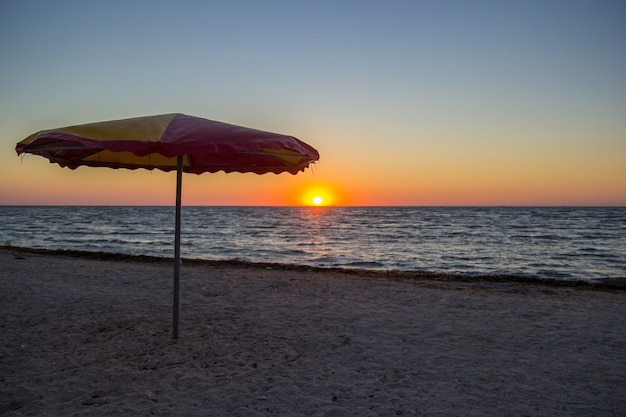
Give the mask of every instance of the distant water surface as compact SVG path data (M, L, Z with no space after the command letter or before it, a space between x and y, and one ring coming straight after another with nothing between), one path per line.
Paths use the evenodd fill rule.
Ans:
M182 256L188 258L295 264L310 266L447 273L470 275L516 275L554 279L591 281L626 277L626 207L486 207L183 207ZM68 249L171 257L173 253L174 207L116 207L2 206L0 210L0 244L47 249Z

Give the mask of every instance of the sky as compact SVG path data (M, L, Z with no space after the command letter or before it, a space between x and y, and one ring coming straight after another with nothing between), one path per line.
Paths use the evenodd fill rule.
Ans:
M80 167L74 171L54 165L38 156L17 157L15 143L35 132L56 127L166 113L182 113L296 137L320 151L320 161L301 174L184 174L183 205L309 205L317 195L331 205L486 205L626 205L626 2L622 0L442 0L190 1L0 0L0 205L174 205L175 174L156 171Z

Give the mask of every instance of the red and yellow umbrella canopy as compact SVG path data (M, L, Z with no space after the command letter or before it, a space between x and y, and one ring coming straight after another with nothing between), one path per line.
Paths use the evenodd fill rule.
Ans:
M29 153L46 157L53 163L74 169L82 165L86 166L135 169L141 168L167 171L176 170L178 156L183 156L183 171L198 174L205 172L251 172L259 174L289 172L295 175L320 158L318 152L307 144L293 137L229 124L177 113L87 124L40 131L19 142L16 147L17 154Z

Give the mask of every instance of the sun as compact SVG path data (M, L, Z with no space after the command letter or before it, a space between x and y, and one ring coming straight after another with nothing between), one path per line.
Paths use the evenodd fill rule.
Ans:
M315 207L323 207L341 205L346 203L345 193L336 185L327 183L316 182L314 183L306 183L300 184L289 190L288 191L288 198L291 205L297 205Z
M301 194L301 200L302 204L309 206L321 207L324 206L332 205L334 200L333 195L329 192L327 188L318 186L308 188L305 192Z

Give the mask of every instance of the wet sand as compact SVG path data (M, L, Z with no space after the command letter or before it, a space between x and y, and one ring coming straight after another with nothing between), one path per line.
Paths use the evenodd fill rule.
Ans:
M0 253L1 316L0 349L0 415L13 416L447 416L622 416L626 409L626 291L588 286L545 285L537 282L508 282L472 281L398 275L282 268L257 265L184 262L181 274L180 339L172 340L172 262L149 259L100 255L88 257L1 248Z

